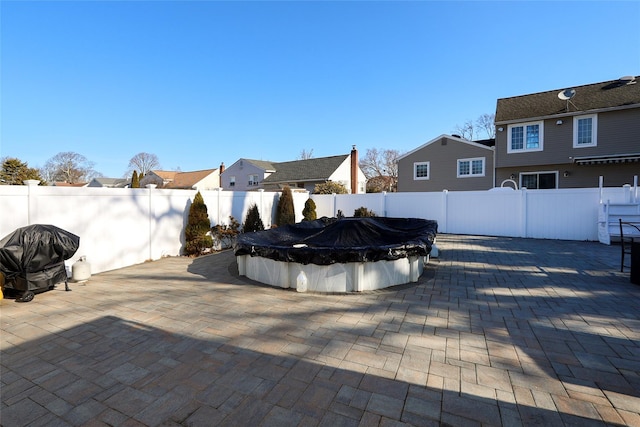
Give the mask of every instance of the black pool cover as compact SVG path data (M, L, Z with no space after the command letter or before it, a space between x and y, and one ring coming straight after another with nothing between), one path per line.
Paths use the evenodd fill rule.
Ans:
M33 298L33 293L50 289L58 283L67 282L67 274L64 261L72 257L79 247L79 237L69 232L52 225L32 225L20 228L0 240L0 268L6 279L5 288L18 291L20 299L26 296L25 302Z
M386 260L395 260L412 255L426 256L430 253L437 231L437 222L432 220L409 218L370 217L372 218L323 218L313 221L308 221L264 231L240 234L234 245L235 255L244 255L259 256L275 260L305 264L327 265L336 263L363 262Z

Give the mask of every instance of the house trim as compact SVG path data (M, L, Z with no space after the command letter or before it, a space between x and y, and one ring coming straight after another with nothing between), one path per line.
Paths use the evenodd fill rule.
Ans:
M414 162L413 165L413 180L429 180L431 174L430 161L422 161L420 162ZM417 167L422 165L426 165L427 167L427 175L422 177L418 177L417 174Z
M456 177L459 178L471 178L484 177L486 173L486 157L476 157L474 158L469 158L457 159L456 168L457 166ZM460 174L460 162L469 162L469 174L463 174L465 175ZM482 172L474 174L473 171L473 161L478 161L479 159L482 163Z
M579 149L589 147L597 147L598 123L598 114L585 114L583 115L577 115L573 117L573 148ZM589 119L593 120L591 122L592 126L591 131L591 142L587 144L578 144L579 120Z
M530 121L528 120L523 122L519 122L512 124L507 127L507 154L523 153L536 152L544 150L544 121ZM526 128L533 125L538 125L538 147L534 148L526 148L527 142L526 138L527 138ZM512 148L512 128L523 127L523 149L516 149Z
M559 171L557 170L548 170L544 171L534 171L520 172L519 175L519 187L522 188L527 186L523 186L522 179L524 175L532 175L551 174L555 175L555 185L554 189L558 189L559 187ZM527 187L527 189L530 189L530 188Z
M495 148L481 144L471 141L449 135L443 134L439 136L406 153L396 159L398 161L413 154L418 151L428 146L429 145L441 140L444 138L477 147L489 150L493 152Z
M572 117L578 115L586 115L607 112L631 109L640 108L640 104L632 104L630 105L620 106L595 109L589 110L585 110L575 111L535 117L522 117L522 118L495 122L495 126L504 125L515 124L520 123L524 120L531 121L541 121L550 119L554 119L566 117Z

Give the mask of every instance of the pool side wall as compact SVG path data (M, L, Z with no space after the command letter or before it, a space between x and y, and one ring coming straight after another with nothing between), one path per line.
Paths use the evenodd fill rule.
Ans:
M307 277L307 291L316 292L356 292L377 290L397 285L418 281L424 270L424 266L429 260L429 256L413 256L391 261L340 263L325 265L291 263L246 255L238 255L237 259L239 274L268 285L284 288L297 288L297 282L301 272Z

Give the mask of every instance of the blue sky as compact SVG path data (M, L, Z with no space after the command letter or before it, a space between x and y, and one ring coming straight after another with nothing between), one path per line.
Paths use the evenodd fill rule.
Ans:
M354 144L363 156L368 148L396 149L403 153L486 113L495 113L496 99L610 80L640 73L640 1L629 2L378 2L354 1L336 2L98 1L40 2L0 1L1 37L1 125L0 157L16 157L38 168L54 155L67 150L84 155L104 177L122 177L132 156L142 151L157 154L163 169L200 170L231 164L241 157L277 161L295 160L304 148L316 157L347 154Z

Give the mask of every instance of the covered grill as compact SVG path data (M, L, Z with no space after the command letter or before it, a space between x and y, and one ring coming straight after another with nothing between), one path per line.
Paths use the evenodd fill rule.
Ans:
M0 241L0 271L5 275L5 289L8 296L15 296L17 302L27 302L33 300L34 294L53 289L57 283L65 282L65 289L69 291L67 274L64 261L72 257L79 247L79 237L69 232L52 225L41 225L37 224L20 228L6 236Z

